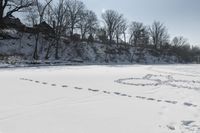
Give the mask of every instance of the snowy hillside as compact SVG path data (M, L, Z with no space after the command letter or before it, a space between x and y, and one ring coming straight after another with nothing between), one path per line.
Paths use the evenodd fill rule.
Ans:
M159 54L154 51L147 49L138 48L128 45L113 45L111 46L107 44L96 43L78 42L68 42L65 37L60 41L59 50L59 56L60 58L58 62L64 62L71 63L69 62L88 63L102 64L109 63L117 63L121 64L128 63L154 64L173 63L177 62L177 58L175 56L164 53ZM5 39L0 39L0 55L5 58L6 56L8 61L11 56L11 62L16 63L14 62L22 63L29 62L33 60L33 56L36 40L34 34L30 33L25 33L10 29L1 31L7 34L13 38ZM55 47L52 45L53 41L50 37L46 37L45 35L41 34L38 43L38 49L39 61L40 63L45 62L55 62Z
M150 133L200 133L200 65L172 65L150 66L136 65L134 66L86 66L56 67L27 68L19 69L0 69L0 76L1 85L0 89L0 132L3 133Z

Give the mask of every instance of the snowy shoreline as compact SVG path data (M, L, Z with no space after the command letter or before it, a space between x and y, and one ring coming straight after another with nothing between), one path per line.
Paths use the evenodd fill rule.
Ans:
M0 69L9 68L24 68L31 67L29 68L34 67L46 67L67 66L111 66L109 65L114 66L122 66L139 65L148 65L146 66L151 65L197 65L195 64L188 64L172 63L160 63L156 64L146 63L148 64L140 63L142 64L138 63L131 63L133 64L129 63L81 63L67 62L57 63L51 62L53 63L50 62L46 63L22 63L12 64L4 63L0 63Z

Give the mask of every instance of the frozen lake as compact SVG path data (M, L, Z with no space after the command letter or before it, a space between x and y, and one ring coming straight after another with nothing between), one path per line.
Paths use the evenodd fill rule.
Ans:
M128 66L74 66L29 68L9 69L0 69L0 133L149 133L200 133L200 65L136 65Z

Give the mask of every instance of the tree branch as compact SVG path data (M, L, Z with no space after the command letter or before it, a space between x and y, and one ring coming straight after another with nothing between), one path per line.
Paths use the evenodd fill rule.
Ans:
M33 3L34 2L29 2L31 3L26 3L25 5L21 5L16 7L10 11L8 13L7 11L6 17L8 17L12 15L13 13L18 11L24 8L30 7Z

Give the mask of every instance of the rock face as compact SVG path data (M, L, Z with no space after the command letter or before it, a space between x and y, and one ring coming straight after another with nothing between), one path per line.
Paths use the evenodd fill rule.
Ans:
M19 18L16 18L12 16L10 17L8 17L4 18L4 22L6 26L10 28L14 28L20 30L26 27L25 26L22 22L21 22Z
M54 29L49 25L45 22L43 22L37 25L35 25L32 27L28 27L23 24L20 20L19 18L16 18L13 16L9 17L5 17L3 20L4 28L6 29L13 28L17 30L17 31L29 33L38 33L38 32L42 33L46 35L54 35Z

